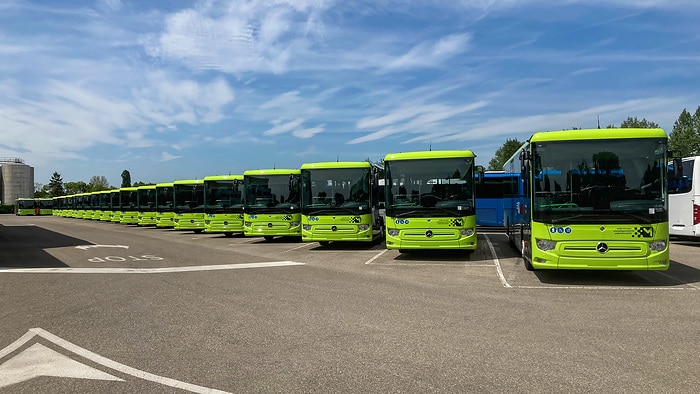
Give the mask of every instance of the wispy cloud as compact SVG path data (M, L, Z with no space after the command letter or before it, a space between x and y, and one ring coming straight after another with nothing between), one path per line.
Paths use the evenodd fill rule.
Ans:
M182 156L178 156L171 154L167 152L162 152L160 157L159 162L166 162L182 158Z

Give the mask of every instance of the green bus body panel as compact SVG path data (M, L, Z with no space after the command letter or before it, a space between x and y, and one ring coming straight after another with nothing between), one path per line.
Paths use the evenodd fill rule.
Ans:
M172 185L192 185L203 184L205 180L201 179L192 179L190 180L177 180L172 183Z
M373 213L359 215L336 213L337 214L319 215L301 215L302 227L301 232L302 240L306 242L341 241L356 241L371 242L374 240L373 223ZM301 167L302 172L310 170L339 169L369 169L372 167L371 163L365 161L361 162L354 161L352 162L324 162L304 163ZM369 228L365 230L359 229L359 225L365 225ZM303 229L303 225L310 226L309 230Z
M250 214L245 213L244 216L244 221L250 223L250 226L244 226L244 232L245 236L301 236L301 213L272 213ZM293 222L297 222L297 226L292 226Z
M249 226L244 226L244 232L245 236L301 236L301 213L270 213L252 214L244 213L244 222L252 224ZM258 169L256 170L245 170L243 176L285 175L301 174L300 169ZM297 223L297 226L292 226L293 221Z
M666 222L653 224L640 225L634 224L586 225L582 224L562 225L555 225L532 222L532 266L536 269L635 270L668 270L670 256L668 244L668 226ZM536 245L536 239L543 239L556 241L556 248L551 251L541 251ZM666 250L658 252L650 250L649 245L653 241L667 241ZM605 242L609 249L606 253L598 252L597 247L600 242Z
M386 249L458 249L475 250L477 246L476 215L459 217L439 217L421 218L417 217L401 218L386 217ZM474 230L471 235L461 235L461 229L470 229ZM388 229L395 229L400 232L397 236L390 236ZM430 229L430 236L426 235Z
M477 246L476 214L458 217L406 217L396 218L386 215L386 226L385 239L387 249L403 249L407 250L426 249L458 249L474 251ZM422 151L386 154L384 162L407 160L426 160L456 158L476 158L474 152L470 150L439 150L435 151ZM388 230L399 230L398 236L391 236ZM471 235L462 235L461 230L470 231Z
M205 230L205 214L202 212L189 212L187 213L174 213L174 230Z
M574 270L668 270L670 264L669 237L669 229L668 222L645 224L554 224L531 221L523 239L524 245L517 245L523 250L523 258L529 261L533 268L537 270L555 269ZM517 158L521 151L536 143L550 142L600 141L601 147L605 147L606 140L635 139L662 139L667 140L668 136L663 129L614 128L607 129L564 130L534 133L526 143L511 156L504 166ZM554 250L544 251L537 246L537 240L556 241ZM651 251L649 244L656 241L666 242L666 248L662 251ZM608 248L604 253L599 252L598 248L603 242Z
M668 137L663 129L642 129L632 128L622 129L618 128L616 129L596 129L574 130L566 130L546 132L538 132L533 134L530 139L530 143L540 142L573 141L595 140L616 139L660 138L664 139Z
M218 175L214 176L208 176L204 177L203 181L213 181L232 180L238 180L242 181L243 179L243 175Z
M210 213L205 215L205 233L244 233L244 213Z
M157 212L149 210L147 211L139 211L138 220L138 226L155 226L157 223ZM154 185L144 185L137 187L137 190L156 190L158 186Z
M174 211L158 211L156 218L156 228L174 228ZM159 188L164 188L173 187L174 183L172 182L167 182L163 183L156 183L156 190Z
M355 168L371 168L371 164L368 162L318 162L314 163L306 163L301 166L301 170L316 169L332 169Z
M244 213L205 213L205 233L244 233ZM242 182L244 178L244 175L238 174L228 175L217 175L204 177L204 181L228 181L237 180Z
M302 225L307 225L312 228L306 231L302 226L301 236L303 241L309 242L332 241L362 241L369 242L373 241L373 216L370 212L369 214L357 215L344 214L334 215L302 215ZM359 230L359 225L365 225L369 227L365 230Z
M248 170L244 171L244 176L249 176L270 175L285 175L300 174L300 169L259 169L257 170Z
M453 158L463 158L468 157L475 158L476 156L471 150L441 150L436 151L425 151L413 152L395 153L387 154L383 161L406 160L432 159Z

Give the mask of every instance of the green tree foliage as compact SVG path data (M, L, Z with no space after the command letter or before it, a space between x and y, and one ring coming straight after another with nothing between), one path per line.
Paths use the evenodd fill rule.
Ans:
M685 109L681 113L675 123L669 137L669 149L673 152L675 156L683 157L700 155L700 105L693 115Z
M33 197L36 198L46 198L50 197L49 192L50 192L49 187L49 185L43 185L39 183L35 183L34 189L35 189Z
M76 182L66 182L65 185L65 191L67 195L82 193L86 193L90 191L89 189L89 185L84 182L80 181Z
M49 193L51 197L64 196L65 192L62 178L59 172L54 172L50 180L49 185Z
M489 161L488 170L502 170L504 163L524 144L516 139L512 139L508 138L505 142L495 153L494 157Z
M90 180L89 185L90 191L94 192L99 191L107 190L110 189L110 185L105 176L93 176Z
M643 118L639 121L637 117L631 118L633 117L629 117L621 123L620 128L659 128L659 126L656 122L649 121Z
M124 170L121 174L122 179L121 186L122 187L131 187L131 178L130 174L128 170Z

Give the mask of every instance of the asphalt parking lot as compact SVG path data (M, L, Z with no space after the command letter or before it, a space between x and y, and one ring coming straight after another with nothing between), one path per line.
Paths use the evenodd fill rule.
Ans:
M0 217L0 376L0 392L214 392L591 392L694 392L700 384L700 262L697 243L674 241L671 246L672 265L666 272L529 272L497 228L480 231L478 251L470 255L459 252L429 252L405 254L386 250L383 244L332 244L326 247L283 237L269 242L260 239L176 231L54 217L20 217L4 215Z

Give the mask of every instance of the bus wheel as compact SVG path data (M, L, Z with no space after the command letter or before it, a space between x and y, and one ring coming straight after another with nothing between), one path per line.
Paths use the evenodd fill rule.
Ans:
M410 251L406 249L399 249L399 251L398 249L399 253L407 253Z
M224 233L225 237L233 237L233 233L231 232L226 232Z
M192 231L195 231L193 232L198 234L200 233L204 230L202 229L196 229Z
M526 270L530 271L534 271L535 270L530 261L523 257L524 263Z
M270 241L274 239L274 236L264 236L264 238L266 241Z
M322 246L328 246L330 243L330 241L319 241L319 244Z

